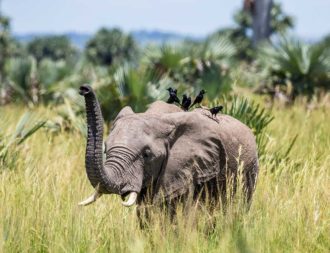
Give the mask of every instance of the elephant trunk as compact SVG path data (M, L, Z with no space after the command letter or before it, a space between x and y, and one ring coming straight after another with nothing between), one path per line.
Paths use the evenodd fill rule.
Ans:
M91 87L87 85L80 86L79 93L80 95L84 96L86 105L87 123L88 132L87 141L85 163L87 175L89 180L98 193L103 193L107 194L111 193L111 189L109 179L103 165L103 154L102 150L103 146L103 119L102 114L99 103L94 92Z

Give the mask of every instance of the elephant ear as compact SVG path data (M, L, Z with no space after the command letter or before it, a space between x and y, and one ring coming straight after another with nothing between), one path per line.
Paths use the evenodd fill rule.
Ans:
M226 161L226 151L220 137L217 123L211 120L205 120L206 117L196 112L191 112L187 113L174 113L167 115L165 121L170 124L174 125L173 130L169 135L170 149L166 166L163 169L158 179L153 200L155 203L160 202L164 199L167 200L180 196L192 190L196 185L201 184L217 177L221 179L225 179Z
M134 113L131 107L129 106L125 106L125 107L121 109L121 110L116 117L114 121L114 123L121 118L122 118L129 115L133 115Z

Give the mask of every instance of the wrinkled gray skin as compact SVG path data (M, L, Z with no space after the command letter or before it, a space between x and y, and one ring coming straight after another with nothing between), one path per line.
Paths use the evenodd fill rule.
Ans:
M103 164L102 156L103 119L97 99L92 89L88 86L82 86L79 93L85 97L86 104L88 131L88 136L86 154L86 169L89 180L98 193L107 194L118 194L123 197L134 191L138 194L137 204L154 204L167 202L189 193L201 194L202 189L211 189L208 196L220 197L214 192L225 194L226 188L226 182L231 176L235 180L239 163L242 167L246 198L250 202L254 189L258 172L258 159L255 138L250 129L239 121L227 115L217 115L218 122L212 119L209 111L202 109L196 109L190 112L184 112L177 106L159 101L153 102L145 113L134 113L130 107L123 108L116 118L112 126L110 134L105 142L106 159Z

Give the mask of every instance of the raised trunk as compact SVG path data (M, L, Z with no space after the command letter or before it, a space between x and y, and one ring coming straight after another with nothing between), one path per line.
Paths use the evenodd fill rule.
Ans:
M85 85L80 87L79 93L85 97L87 120L88 133L86 151L85 165L88 178L94 188L96 188L99 184L99 193L112 193L111 189L109 179L103 165L103 154L102 150L103 144L103 119L102 114L99 103L97 99L95 94L90 86Z

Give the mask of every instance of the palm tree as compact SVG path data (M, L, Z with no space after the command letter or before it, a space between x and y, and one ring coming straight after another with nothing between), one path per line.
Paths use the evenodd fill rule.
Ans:
M266 45L261 48L259 58L262 67L267 70L273 85L292 86L293 90L291 95L293 99L300 94L304 94L311 98L311 97L317 89L329 90L330 76L330 50L326 45L320 44L316 44L312 45L304 43L296 39L283 37L277 45Z

